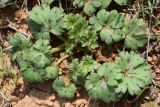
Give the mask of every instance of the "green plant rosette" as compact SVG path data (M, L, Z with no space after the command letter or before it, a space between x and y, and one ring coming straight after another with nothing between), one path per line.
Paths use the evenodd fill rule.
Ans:
M115 92L120 93L124 93L128 92L131 95L139 95L143 88L144 88L148 85L152 83L152 81L151 68L149 64L147 64L145 60L138 54L137 54L132 51L133 52L127 53L129 52L123 52L119 53L119 57L117 57L115 61L117 70L121 70L120 71L122 75L121 79L120 79L118 84L117 85L117 89L116 87Z

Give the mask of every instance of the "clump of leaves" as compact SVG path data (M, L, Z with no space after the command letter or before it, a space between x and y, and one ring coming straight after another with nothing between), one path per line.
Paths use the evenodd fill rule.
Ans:
M8 51L11 57L12 61L20 61L22 59L24 51L26 51L30 49L31 47L31 43L29 39L18 33L16 33L12 36L9 36L8 40L9 44L10 47L9 47Z
M79 8L80 7L84 6L83 10L87 15L91 15L95 13L97 10L98 9L103 9L108 7L111 2L111 0L87 0L89 1L81 0L74 0L73 5L76 6L76 4Z
M52 79L56 78L56 77L58 74L58 68L55 66L50 66L52 62L51 57L52 59L51 54L50 49L51 51L51 46L49 46L49 41L47 40L40 39L34 44L33 45L30 49L30 51L24 54L26 56L22 59L23 60L19 62L20 68L21 71L23 76L24 76L24 78L31 82L40 82L45 80Z
M146 30L147 26L144 20L143 19L139 19L133 18L129 21L125 21L124 24L124 26L122 30L124 37L125 35L124 40L124 44L126 47L131 49L134 50L138 49L139 47L143 47L147 42L148 41L146 33Z
M57 66L53 65L51 65L52 62L51 47L49 44L49 41L44 39L41 39L37 40L33 45L28 39L23 36L19 34L15 33L13 36L11 36L8 38L10 46L9 51L9 52L13 58L11 59L19 64L20 68L20 70L25 79L29 81L30 82L41 82L45 80L51 79L55 79L58 75L59 69Z
M41 38L45 39L50 40L50 33L54 33L53 34L58 36L59 37L63 32L62 25L63 27L63 21L62 19L64 15L63 10L63 9L56 7L55 7L51 9L50 6L46 5L47 4L43 4L39 6L34 6L32 10L32 11L29 12L29 21L28 21L31 28L32 32L34 35L36 39L40 39Z
M138 95L141 91L141 89L148 85L152 82L151 68L149 64L147 64L143 58L140 55L133 52L127 53L129 52L122 52L119 54L119 58L118 56L115 61L117 70L121 70L120 71L122 75L121 80L120 78L118 85L117 83L117 88L115 90L116 93L124 93L129 92L130 95Z
M123 5L127 4L131 2L131 0L74 0L73 3L74 6L83 7L84 5L83 11L88 15L93 15L97 10L106 9L107 9L112 1L115 1L117 4L122 6Z
M63 41L65 42L66 46L66 52L69 53L73 53L71 52L76 46L81 45L82 48L86 48L90 50L94 49L98 46L96 41L97 39L96 33L93 29L92 31L91 28L88 24L88 20L87 22L81 15L77 14L76 15L70 14L66 15L64 14L62 9L55 7L51 9L50 8L48 5L42 4L44 5L39 6L35 6L29 13L29 24L36 39L40 39L41 38L45 39L50 40L50 33L54 34L55 35ZM69 33L66 35L65 33L62 37L63 32L65 32L65 31Z
M89 94L92 99L101 100L106 102L110 102L112 101L114 102L119 101L122 95L121 93L117 93L113 90L116 88L114 87L118 85L118 81L121 77L121 75L119 71L120 70L116 71L115 64L113 63L106 63L99 67L99 69L95 72L91 72L91 73L87 78L85 82L85 87Z
M88 24L88 23L82 16L78 14L74 15L73 14L69 14L64 17L64 25L63 27L68 30L68 34L69 38L68 37L69 45L67 47L67 53L71 53L71 52L76 46L81 45L81 46L90 50L94 49L99 46L98 45L96 39L97 41L97 36L95 31L93 30L91 30L91 28Z
M52 86L55 91L57 92L60 97L64 98L68 98L69 99L73 98L76 92L76 87L73 83L65 84L64 80L62 76L58 77L57 77L54 82Z
M81 62L78 62L78 59L74 59L71 64L70 67L69 71L71 79L74 83L79 84L83 84L85 80L87 75L90 73L95 71L100 65L100 64L95 61L91 56L85 56L83 57Z
M131 95L139 95L142 90L142 88L144 88L152 82L151 75L151 68L145 61L141 56L133 52L127 53L129 52L121 52L114 62L110 63L105 63L101 66L100 66L98 70L94 72L91 72L89 76L88 74L86 81L85 82L85 87L89 94L91 98L96 99L102 100L106 102L111 102L111 101L115 102L119 100L120 100L121 97L127 93L128 93Z
M151 83L151 69L150 67L141 56L133 52L121 52L114 62L112 62L101 64L97 63L91 56L83 56L81 60L74 59L70 65L68 74L65 74L69 80L66 83L65 76L58 76L59 72L59 66L52 64L52 51L54 50L50 45L50 33L56 36L65 42L64 45L67 53L71 54L75 50L79 51L83 50L84 54L98 47L97 40L99 34L101 40L108 44L108 45L123 40L125 47L129 48L133 50L137 49L147 43L147 38L145 32L146 24L145 26L144 20L140 19L133 18L129 21L125 19L123 15L114 10L108 12L103 8L107 8L111 1L112 0L90 0L86 1L82 0L74 0L74 5L78 5L80 7L84 6L84 10L86 14L91 15L99 9L103 9L96 13L98 15L90 17L88 22L81 14L64 14L63 9L56 7L52 8L51 9L49 5L55 0L48 0L43 2L46 3L39 6L35 6L29 13L29 24L33 33L35 37L35 41L34 43L22 35L16 33L12 36L8 38L10 46L9 51L12 60L17 62L20 68L20 70L25 79L26 79L30 82L42 82L50 79L54 80L52 87L57 92L60 97L72 99L76 92L76 88L75 84L77 85L81 84L81 85L85 84L85 87L89 94L92 99L101 100L107 102L114 102L119 101L127 92L131 95L137 95L142 91L140 90ZM129 1L127 0L121 0L119 1L115 0L116 3L123 4Z
M116 42L122 40L122 30L121 30L124 24L124 16L120 14L115 10L113 10L109 12L103 9L104 10L100 10L97 14L97 16L94 16L89 19L90 24L93 25L93 29L97 31L100 31L100 36L103 41L105 41L105 43L109 44L113 44L111 43Z
M119 41L124 40L124 45L128 48L132 49L133 50L140 48L138 47L143 47L147 42L147 37L145 32L146 28L146 25L143 19L139 19L133 18L129 21L127 20L125 20L124 16L116 11L117 10L113 10L109 12L108 13L105 9L101 10L97 13L97 16L92 16L89 20L90 24L92 25L94 30L99 31L100 33L101 40L105 42L107 44L112 44Z

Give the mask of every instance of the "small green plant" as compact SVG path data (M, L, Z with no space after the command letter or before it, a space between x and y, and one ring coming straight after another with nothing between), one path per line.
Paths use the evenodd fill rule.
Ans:
M13 34L15 35L9 37L8 40L10 46L8 51L11 57L12 61L19 61L17 62L21 61L21 60L23 56L24 51L28 51L31 47L31 43L29 39L28 39L22 35L18 33Z
M85 48L85 47L89 50L96 49L94 48L98 47L98 45L96 39L97 41L97 36L95 31L93 30L90 29L92 28L88 25L88 21L85 20L81 15L77 14L73 15L74 14L69 14L64 17L64 28L68 30L68 40L69 42L67 48L66 47L67 53L71 53L73 49L79 45L81 45L81 47Z
M85 87L91 97L91 98L96 99L102 100L106 102L110 102L111 101L115 102L119 100L124 94L128 93L131 95L139 95L142 90L142 88L144 88L152 82L151 69L150 65L147 64L143 58L139 55L133 52L127 53L129 52L121 52L120 54L119 52L119 57L116 58L115 62L109 63L105 63L94 72L91 72L91 74L87 76L85 83Z
M78 59L74 59L71 64L70 67L69 73L72 81L76 84L83 84L87 75L97 69L100 65L100 64L93 60L94 59L90 56L85 56L83 57L81 62L78 62Z
M30 82L41 82L45 80L57 78L55 77L59 75L58 74L59 71L57 66L51 65L52 62L51 47L49 44L49 41L44 39L40 39L38 40L33 44L26 38L20 34L17 34L17 33L12 36L8 37L10 46L9 50L8 50L11 57L13 61L15 61L19 64L20 68L20 70L25 79L26 79Z
M91 72L91 73L87 78L85 82L85 87L89 94L92 99L101 100L106 102L110 102L112 101L114 102L119 101L122 96L122 94L121 93L117 93L113 90L115 90L115 86L119 85L118 84L118 81L121 77L120 72L116 71L115 66L115 64L113 63L108 63L106 64L106 63L104 64L98 68L98 70L94 72Z
M146 27L147 29L147 27L143 19L139 19L133 18L129 21L127 20L125 20L124 16L116 11L117 10L113 10L109 12L108 13L105 9L101 10L97 13L97 16L92 16L89 20L90 24L92 25L94 30L99 31L100 31L100 36L102 41L103 41L107 44L112 44L119 41L124 40L124 43L125 47L130 48L130 49L135 50L139 48L139 47L143 47L147 42Z
M113 44L111 43L116 42L122 40L123 36L122 38L123 34L122 29L124 25L124 16L120 14L115 10L113 10L109 12L107 12L107 11L103 9L104 10L100 10L97 14L97 16L94 16L89 19L90 24L92 25L94 30L99 31L100 31L100 36L103 42L104 40L105 42L105 43L109 44Z
M115 91L117 92L115 93L124 93L128 92L131 95L137 95L141 92L141 88L143 88L152 82L151 69L150 65L146 63L144 59L139 55L133 52L127 53L129 52L121 52L120 54L119 52L119 57L117 57L115 61L116 65L116 67L114 67L121 71L119 72L123 75L122 76L119 82Z
M51 33L57 36L58 37L63 33L63 29L62 28L63 24L63 20L62 19L64 15L63 10L63 9L56 7L55 7L51 9L50 6L43 4L41 6L37 6L33 7L32 11L29 12L29 19L28 21L31 28L32 32L34 35L36 39L40 39L41 38L45 39L50 40L50 33Z
M122 5L120 6L127 4L131 2L131 0L74 0L73 3L74 6L83 7L84 5L83 11L88 15L93 15L96 11L100 9L104 9L108 8L111 2L114 1L119 5Z
M32 10L29 13L29 17L28 22L30 27L33 34L33 39L29 39L20 34L16 33L8 38L9 43L10 47L9 46L8 51L12 59L12 61L17 63L24 78L30 82L42 82L46 80L53 80L52 88L57 92L59 96L65 98L69 99L74 98L76 91L76 86L84 86L88 93L91 98L97 100L101 100L105 102L116 102L120 100L123 96L127 94L134 95L138 95L142 90L144 88L151 83L151 68L140 55L132 51L128 53L129 52L120 52L118 57L115 58L115 61L111 62L106 62L102 64L98 63L92 56L92 52L98 48L104 47L101 45L110 45L121 41L125 47L132 50L136 50L139 48L144 46L147 42L147 37L145 32L146 28L146 25L143 19L131 18L131 20L126 20L123 14L120 13L115 10L107 11L106 10L112 0L90 0L86 1L82 0L74 0L74 5L78 5L78 7L84 6L83 10L89 15L83 15L79 13L65 13L63 6L50 8L50 4L55 0L48 0L42 2L46 4L43 4L34 6ZM60 73L64 69L59 68L58 63L52 60L55 48L53 48L51 44L54 42L50 38L56 38L63 45L60 45L61 49L57 45L56 49L59 50L65 49L65 53L69 54L68 62L70 61L71 63L69 67L67 65L67 73ZM130 1L128 0L113 0L118 4L123 5ZM77 53L80 55L76 59ZM95 11L98 14L94 15ZM106 43L107 44L103 44L102 41ZM68 80L64 79L67 78Z
M70 99L74 97L76 92L76 86L72 83L65 84L64 80L62 76L58 77L57 77L54 82L52 86L55 91L57 92L60 97L66 98Z

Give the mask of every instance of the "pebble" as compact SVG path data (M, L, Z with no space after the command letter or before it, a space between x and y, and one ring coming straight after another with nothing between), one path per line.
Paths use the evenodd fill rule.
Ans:
M153 61L157 61L158 59L158 57L154 55L152 57Z
M155 70L156 73L160 73L160 69L158 68L156 69Z
M147 58L148 62L151 62L152 61L152 57L148 56Z

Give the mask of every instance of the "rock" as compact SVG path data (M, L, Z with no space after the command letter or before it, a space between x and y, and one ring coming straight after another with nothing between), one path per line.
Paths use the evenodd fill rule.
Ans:
M148 62L152 62L152 57L148 56L147 59Z
M160 68L158 68L156 69L155 70L156 73L160 73Z
M154 55L152 57L153 61L158 61L158 57Z
M88 107L88 103L87 100L83 99L79 99L74 102L73 103L75 107Z
M72 104L67 102L67 103L64 104L64 107L74 107Z

